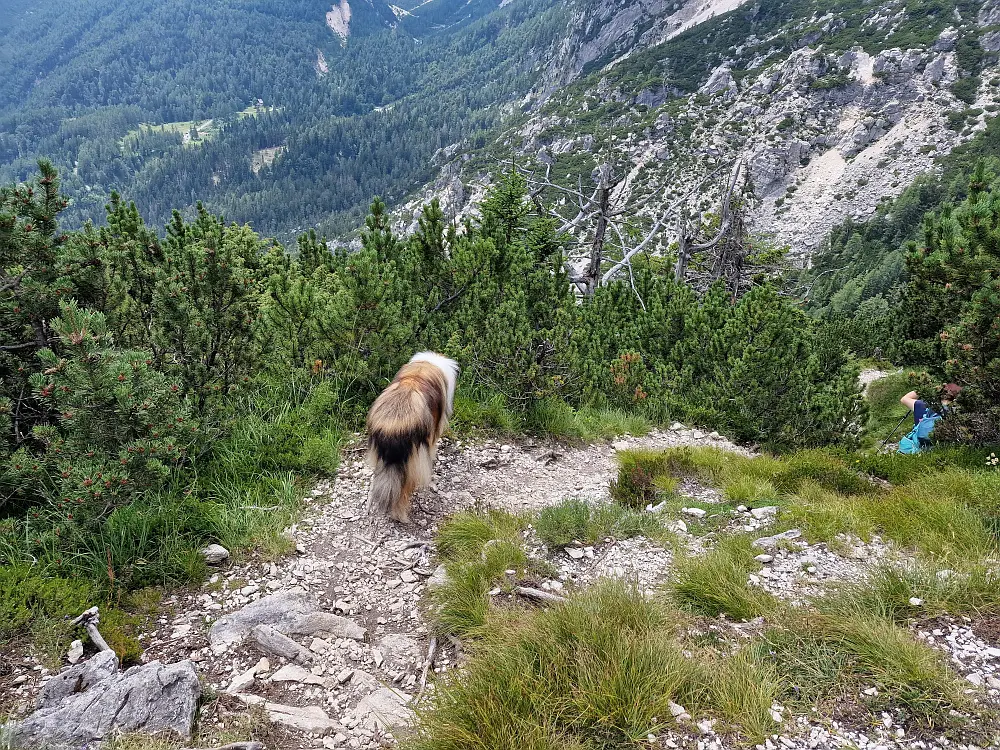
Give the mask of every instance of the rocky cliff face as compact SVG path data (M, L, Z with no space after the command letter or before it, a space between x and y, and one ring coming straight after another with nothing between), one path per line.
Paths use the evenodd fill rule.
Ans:
M792 256L805 262L832 227L849 217L862 220L934 165L934 158L973 136L998 109L1000 74L994 53L1000 48L1000 0L960 4L935 17L897 0L876 7L859 20L854 2L833 2L827 14L796 15L795 3L688 2L603 0L567 36L535 101L489 148L491 155L515 153L522 165L575 184L600 163L612 163L621 183L614 197L621 208L649 224L662 208L697 186L711 172L743 158L751 180L754 228L791 248ZM403 210L407 221L422 200L436 194L455 215L472 209L498 166L487 153L456 146L440 153L441 177ZM697 192L697 210L712 210L715 180ZM674 237L669 225L660 241L663 249Z

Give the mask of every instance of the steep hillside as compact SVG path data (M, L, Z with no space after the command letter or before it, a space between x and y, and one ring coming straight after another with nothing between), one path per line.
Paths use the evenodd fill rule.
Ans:
M621 13L603 29L627 27L632 38L658 44L645 51L613 57L613 44L603 58L579 43L565 55L568 70L592 71L583 80L549 96L542 107L497 133L489 147L457 154L427 194L440 194L453 212L468 204L469 185L488 183L500 157L508 162L512 151L523 165L575 184L581 176L585 183L598 163L611 163L621 184L615 196L620 208L644 214L649 223L666 204L688 192L719 167L743 158L749 168L757 229L771 233L800 258L810 255L832 228L846 219L864 220L933 166L935 158L975 135L996 110L1000 9L996 2L831 2L765 2L743 5L733 2L690 4L669 16L646 3L655 20L634 20ZM713 209L711 190L701 190L699 209ZM675 234L668 226L661 243L668 243ZM712 10L730 12L711 18Z

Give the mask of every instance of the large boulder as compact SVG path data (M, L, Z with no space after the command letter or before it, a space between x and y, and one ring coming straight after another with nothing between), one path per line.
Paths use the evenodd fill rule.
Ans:
M303 635L321 637L348 638L363 641L367 634L365 629L348 619L324 612L312 601L303 590L277 592L258 600L237 611L222 616L213 624L208 634L209 642L214 652L221 653L242 642L257 626L266 626L283 635Z
M118 672L118 660L113 651L103 651L87 661L76 665L49 681L41 691L35 712L12 726L13 747L34 750L43 747L53 750L71 750L102 739L114 732L168 733L185 740L191 739L201 688L193 663L188 660L168 665L156 662L134 667L122 673Z

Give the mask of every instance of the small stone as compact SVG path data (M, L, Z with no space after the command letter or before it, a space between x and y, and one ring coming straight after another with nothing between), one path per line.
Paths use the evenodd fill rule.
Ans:
M26 675L19 675L13 679L12 683L15 687L23 684L29 679Z
M776 517L779 509L777 506L763 506L761 507L752 509L750 512L751 516L759 520Z
M677 520L672 522L669 526L669 530L676 533L688 533L688 528L686 524L683 520Z
M736 510L739 512L744 513L748 511L748 507L742 504L737 506Z
M762 554L755 556L755 560L759 562L764 564L771 563L774 559L773 555L767 554Z
M874 696L878 694L878 691L876 687L869 687L862 691L863 694L869 696Z
M923 604L923 600L917 597L912 597L908 600L910 605L915 607L919 606Z
M323 740L323 747L328 749L337 748L347 743L348 737L342 733L338 733L333 737L325 737Z
M800 529L792 529L781 533L757 539L752 542L753 546L765 549L775 547L782 541L798 539L802 533Z
M673 432L677 432L686 429L684 425L680 423L675 421L670 425L669 430Z
M772 709L770 713L773 720L777 723L781 724L783 720L781 713L773 709Z
M681 512L687 515L691 516L695 518L703 518L708 514L704 509L692 507L690 508L684 507Z
M269 661L265 658L261 658L255 666L243 673L233 678L226 690L227 693L232 694L241 693L254 684L256 675L269 671L270 667Z
M264 706L270 720L288 727L316 735L324 736L340 729L340 725L329 717L322 709L317 706L297 707L265 702Z
M816 574L817 570L816 566L810 565L806 567L806 572L810 574Z
M372 648L372 655L376 668L380 668L385 661L384 655L381 650L377 648Z
M310 651L319 654L325 653L329 650L330 644L325 640L318 638L314 638L311 642L309 646Z
M714 431L708 434L709 439L716 441L720 441L724 439L723 438L718 432Z
M419 580L418 576L411 570L403 570L400 574L400 579L405 583L413 583Z
M336 679L338 683L343 684L347 682L354 674L355 670L351 668L348 668L343 670L336 675Z
M983 675L977 672L973 672L965 676L966 680L970 683L976 686L982 686L984 683L984 679Z
M218 564L224 561L230 557L230 552L224 547L218 544L211 544L200 550L200 554L204 557L207 563L211 565Z
M671 701L668 703L671 714L674 718L679 720L683 716L690 716L684 707Z
M995 690L1000 690L1000 679L992 676L986 678L986 683L989 688Z
M414 716L413 711L406 706L412 700L410 695L387 688L380 688L373 693L362 699L354 711L356 716L366 718L377 727L384 730L406 726L412 723Z
M67 655L67 659L70 664L77 664L83 656L84 652L83 644L81 640L74 640L71 644L71 646Z
M577 560L581 559L586 555L583 549L575 547L568 547L564 549L566 553L570 558Z
M293 682L302 684L319 685L324 685L325 681L320 677L295 664L288 664L279 669L270 679L271 682Z

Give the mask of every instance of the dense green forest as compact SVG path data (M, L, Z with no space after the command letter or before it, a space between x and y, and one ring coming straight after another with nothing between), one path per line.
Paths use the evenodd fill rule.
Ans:
M127 189L153 224L165 223L174 207L185 208L190 219L197 199L226 216L291 240L295 232L319 224L329 230L351 230L360 223L373 193L394 202L431 176L431 158L438 149L480 134L499 121L502 105L521 96L536 80L545 54L565 31L569 11L551 0L522 0L498 11L499 0L469 4L438 0L398 23L386 4L357 2L353 7L350 36L344 41L323 24L330 4L313 1L195 4L186 0L101 3L78 0L56 16L37 8L24 10L0 38L0 82L0 176L6 181L28 177L38 155L49 157L63 170L65 190L73 198L66 215L73 221L101 220L110 189ZM253 165L255 151L281 148L281 157L262 169ZM326 72L317 68L322 53Z

